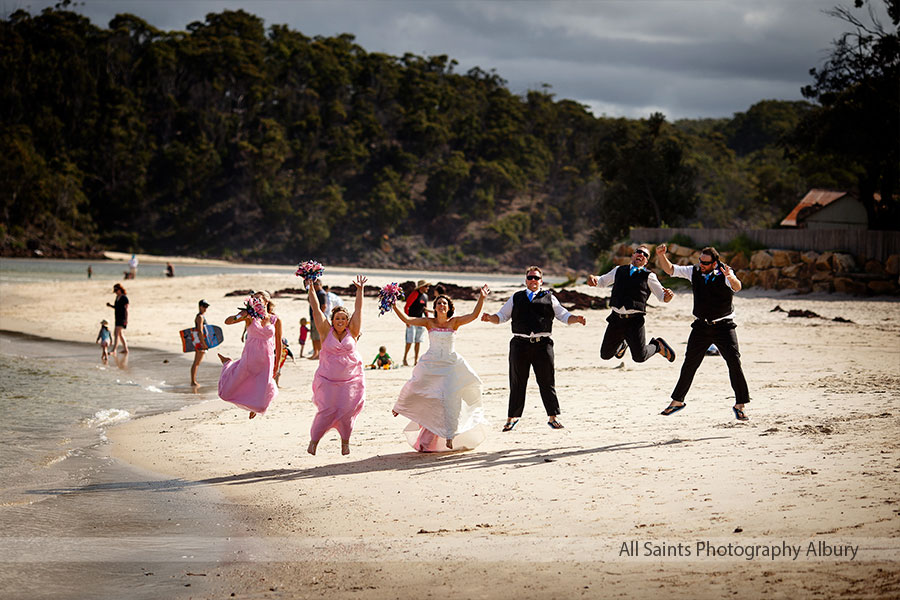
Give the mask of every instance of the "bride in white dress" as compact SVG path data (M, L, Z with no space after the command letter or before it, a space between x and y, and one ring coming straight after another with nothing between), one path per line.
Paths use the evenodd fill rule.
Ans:
M471 314L453 317L453 301L445 295L438 296L433 303L435 317L410 318L394 305L393 310L406 325L425 326L429 334L429 348L414 368L411 379L405 384L392 411L394 416L403 415L411 421L404 431L410 444L418 451L425 452L473 448L484 440L488 425L481 400L482 382L465 360L454 349L456 329L478 318L489 290L488 285L483 285L478 300Z

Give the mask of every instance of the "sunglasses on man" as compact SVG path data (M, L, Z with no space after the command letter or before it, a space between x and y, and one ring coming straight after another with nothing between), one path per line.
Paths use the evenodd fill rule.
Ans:
M542 277L538 275L527 275L525 280L533 281L537 281L542 279Z
M699 262L702 265L707 266L715 264L716 262L715 260L705 261L701 259Z

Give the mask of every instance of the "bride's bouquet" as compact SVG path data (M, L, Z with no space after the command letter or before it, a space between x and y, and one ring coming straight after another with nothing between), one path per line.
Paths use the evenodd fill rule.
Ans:
M324 273L324 268L318 261L308 260L299 264L297 269L295 275L304 279L313 281L321 277Z
M379 292L379 316L391 310L397 300L401 300L405 297L402 289L398 283L393 282L384 286Z

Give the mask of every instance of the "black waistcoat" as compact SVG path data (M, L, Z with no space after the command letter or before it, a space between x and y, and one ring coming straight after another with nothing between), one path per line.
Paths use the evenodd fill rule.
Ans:
M617 267L610 302L612 307L639 311L644 312L646 308L646 302L651 292L648 283L650 272L645 269L631 275L629 265Z
M526 289L513 294L512 331L518 334L551 333L553 321L555 315L552 303L552 294L546 290L536 293L533 300L529 302Z
M727 284L724 274L720 272L707 283L700 271L699 266L694 265L692 275L692 285L694 306L693 311L694 316L701 319L714 320L728 315L734 312L733 303L733 297L734 293Z

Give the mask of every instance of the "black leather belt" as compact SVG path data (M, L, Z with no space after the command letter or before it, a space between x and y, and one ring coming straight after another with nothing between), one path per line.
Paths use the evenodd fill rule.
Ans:
M614 310L614 314L618 316L620 318L626 318L624 319L631 318L641 316L645 313L623 313L615 312Z
M697 318L697 322L698 321L707 325L714 325L728 323L733 321L733 319L722 319L712 320Z
M515 335L514 339L526 340L532 343L538 343L542 341L551 339L549 335L541 336L530 336L526 337L521 335Z

